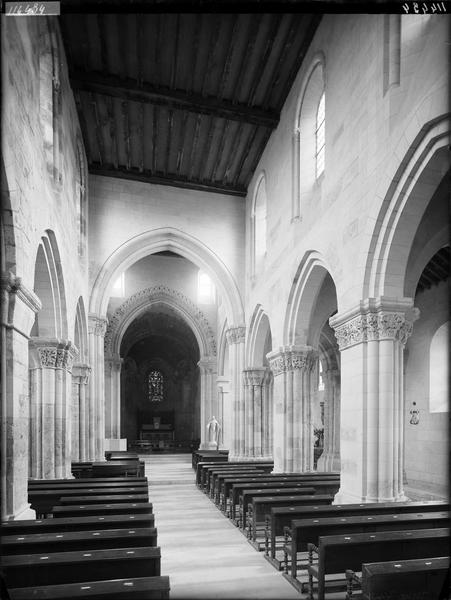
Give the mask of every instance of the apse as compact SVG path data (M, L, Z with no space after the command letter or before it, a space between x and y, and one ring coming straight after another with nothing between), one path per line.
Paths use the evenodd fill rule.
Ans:
M153 451L161 451L190 448L200 437L200 412L199 369L197 365L200 357L198 344L190 326L170 307L160 303L151 306L131 323L123 336L120 353L123 360L121 376L121 438L126 438L129 446L141 442L148 442L147 447Z

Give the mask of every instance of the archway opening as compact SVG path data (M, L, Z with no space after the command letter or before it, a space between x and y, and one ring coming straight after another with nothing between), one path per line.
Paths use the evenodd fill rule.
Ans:
M141 445L154 451L174 449L183 450L189 449L196 439L200 438L200 414L199 369L197 365L200 357L198 344L192 331L185 321L170 307L163 304L158 304L151 307L134 319L123 336L120 353L123 360L123 367L121 377L121 437L127 439L130 447L138 440Z

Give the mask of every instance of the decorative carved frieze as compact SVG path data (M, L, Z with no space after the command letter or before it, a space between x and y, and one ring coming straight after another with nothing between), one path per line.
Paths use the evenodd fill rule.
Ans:
M270 352L267 356L273 375L276 376L282 373L299 369L309 369L313 368L316 356L316 354L311 347L290 346L286 347L282 347L278 350Z
M372 301L361 307L357 314L351 314L349 319L345 320L337 315L330 319L330 324L334 328L340 351L357 344L370 341L395 340L404 346L412 332L414 322L419 316L418 309L411 307L401 311L384 310L381 302Z
M243 343L245 339L246 328L243 326L239 326L235 327L231 327L226 330L226 335L228 343L231 344Z
M165 302L176 309L183 315L188 315L197 325L199 330L201 331L210 355L216 356L216 338L205 315L194 303L181 293L168 287L163 285L159 285L139 291L126 300L113 314L109 320L105 336L105 354L112 354L116 351L114 347L116 339L122 325L132 314L137 313L141 307L148 307L152 304L158 302Z
M88 333L103 337L107 330L108 323L108 319L101 317L97 316L99 315L90 314L88 320Z

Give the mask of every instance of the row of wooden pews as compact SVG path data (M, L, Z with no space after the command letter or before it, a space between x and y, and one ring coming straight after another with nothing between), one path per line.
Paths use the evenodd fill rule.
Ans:
M145 466L144 461L140 461L137 453L125 451L106 451L105 456L106 460L97 462L72 462L71 468L72 474L75 478L80 478L119 477L140 477L144 476L144 470Z
M160 549L157 544L157 532L152 506L148 497L148 482L146 477L115 477L98 478L92 477L63 480L29 480L29 502L46 517L27 521L10 521L2 523L1 539L2 553L2 568L9 600L27 600L32 599L73 600L83 598L94 600L156 599L169 598L169 578L160 574Z
M270 463L235 463L204 456L195 462L196 483L212 500L223 513L234 522L257 550L265 552L265 558L287 578L293 586L312 600L324 600L329 592L342 592L348 600L374 600L402 598L406 600L441 600L449 597L449 502L398 502L333 505L333 499L339 488L339 473L325 473L272 474Z

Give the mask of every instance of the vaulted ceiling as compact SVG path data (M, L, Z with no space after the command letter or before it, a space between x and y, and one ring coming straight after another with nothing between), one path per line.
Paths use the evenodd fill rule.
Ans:
M292 14L72 14L59 17L69 68L70 78L82 129L90 173L243 196L251 179L271 133L278 124L281 110L321 18L320 15Z

